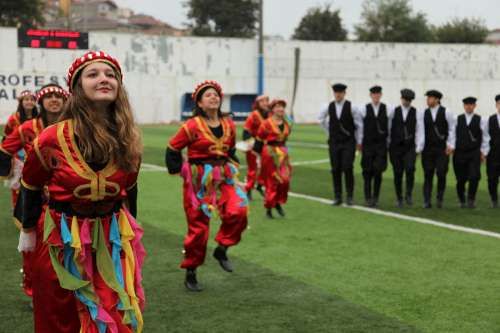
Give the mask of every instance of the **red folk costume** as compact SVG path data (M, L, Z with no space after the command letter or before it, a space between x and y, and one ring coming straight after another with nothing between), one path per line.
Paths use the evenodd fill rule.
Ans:
M289 189L292 169L289 158L288 149L285 144L291 130L287 121L283 120L283 124L281 129L270 116L263 122L258 131L256 139L256 143L257 151L261 150L262 162L262 170L264 174L265 182L265 194L264 203L265 207L269 209L286 203ZM277 103L274 100L271 105Z
M68 333L141 332L143 327L142 311L145 300L141 281L142 277L141 271L145 252L141 242L143 231L125 205L126 200L134 208L136 196L130 195L134 189L136 193L137 172L130 172L120 169L111 159L103 169L85 161L76 142L72 120L65 120L47 128L33 143L33 147L27 158L23 172L23 195L36 198L43 187L47 186L50 195L49 208L41 217L31 211L42 210L35 203L23 209L23 228L37 227L37 243L35 252L36 262L33 275L35 331L44 333L61 332ZM117 61L102 52L90 52L73 64L69 76L96 58L112 62L116 71L121 74Z
M253 150L246 151L247 169L246 184L245 189L247 193L253 189L256 182L260 185L264 186L264 178L263 173L260 172L258 165L258 157ZM268 115L255 108L254 109L247 118L244 125L244 129L251 137L255 139L257 135L258 130L263 121L264 121ZM268 97L266 96L262 95L255 100L256 105L260 99ZM248 139L245 136L246 133L244 133L244 140Z
M10 160L10 166L3 163L5 161L0 162L0 179L5 179L6 181L5 185L11 189L11 199L12 207L14 208L18 197L20 182L19 184L22 167L23 167L24 151L20 148L14 151L7 149L5 141L11 136L16 134L23 122L30 121L31 118L24 120L26 117L20 114L21 111L17 111L9 117L4 129L4 136L0 145L0 155L1 153L0 159ZM36 99L36 97L30 90L24 90L18 97L19 103L22 103L23 98L27 96L31 96ZM37 116L36 107L33 111L33 117Z
M167 152L167 165L171 173L180 172L184 180L183 191L183 202L188 225L188 232L184 241L185 256L181 268L194 269L204 262L209 234L209 221L213 210L217 209L222 222L215 239L218 244L228 248L240 242L241 236L247 225L247 201L246 196L242 189L236 185L237 165L234 161L236 130L233 121L227 117L220 118L221 128L221 136L217 137L206 122L203 116L195 116L185 122L175 135L170 139ZM208 85L213 86L222 95L219 85L212 81L208 81L198 87L193 95L194 101L196 93ZM182 164L181 150L187 147L187 161Z

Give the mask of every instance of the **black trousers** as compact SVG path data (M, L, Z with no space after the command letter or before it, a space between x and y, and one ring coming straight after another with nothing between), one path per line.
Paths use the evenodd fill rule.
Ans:
M345 178L345 184L347 195L348 197L352 198L354 187L354 181L353 166L354 162L356 145L354 140L342 143L329 141L329 153L333 182L333 186L335 198L341 200L342 198L342 174Z
M387 145L385 141L380 143L372 144L363 144L361 164L364 182L364 190L365 200L377 199L379 198L382 181L382 175L387 167Z
M398 200L403 200L403 176L405 176L406 184L406 188L405 195L407 198L411 198L413 192L415 175L416 155L415 146L406 146L391 146L389 150L390 160L393 168L395 192Z
M430 202L431 200L433 185L433 180L435 174L438 180L437 189L437 199L441 202L444 198L444 194L446 186L446 178L449 166L449 157L446 153L445 148L441 149L425 149L422 153L422 165L424 172L424 185L423 189L424 199L425 202Z
M476 195L481 174L480 170L481 164L481 155L480 150L470 152L465 152L455 151L453 158L453 166L457 182L456 187L458 197L461 203L465 203L466 200L465 193L466 184L468 183L468 188L467 201L475 201Z
M500 154L497 154L490 152L487 158L487 166L488 188L490 197L493 202L498 202L498 188L500 173Z

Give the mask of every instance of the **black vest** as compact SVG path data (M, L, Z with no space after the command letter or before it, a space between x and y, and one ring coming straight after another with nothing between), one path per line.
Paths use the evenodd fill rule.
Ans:
M489 156L497 156L497 158L500 158L500 128L499 123L497 119L497 115L495 114L491 116L490 115L489 121L490 149Z
M386 105L381 103L379 107L379 111L377 116L375 116L375 112L371 104L366 104L366 113L365 117L363 121L363 145L369 145L382 143L387 141L388 131L388 121Z
M407 120L403 120L403 114L402 107L398 106L395 110L391 125L391 146L399 146L403 145L406 146L411 147L415 146L416 124L416 110L414 107L410 107L406 119Z
M456 132L456 146L455 148L457 153L464 153L476 151L479 151L481 147L482 141L481 116L474 114L470 122L467 126L465 113L458 117L457 121Z
M351 102L346 100L343 105L341 113L340 120L337 116L335 101L331 102L328 109L329 115L329 138L332 143L338 143L355 142L355 138L354 134L355 130L355 126L351 108Z
M434 122L432 118L432 114L430 109L426 109L424 115L425 137L425 149L431 149L436 148L441 149L445 149L447 144L449 125L446 118L445 112L445 108L440 105Z

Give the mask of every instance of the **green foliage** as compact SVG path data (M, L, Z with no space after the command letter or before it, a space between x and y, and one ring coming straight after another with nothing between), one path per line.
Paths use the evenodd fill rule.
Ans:
M409 0L366 0L363 4L362 18L362 22L355 27L355 32L359 41L398 42L431 42L433 38L432 32L427 21L426 15L420 12L414 13Z
M17 27L21 26L26 27L36 27L44 23L44 20L42 14L44 7L44 2L41 0L0 0L0 26L8 26Z
M436 41L442 43L483 43L488 33L488 29L485 24L484 21L478 18L455 18L441 26L435 28L435 32Z
M187 25L193 29L193 35L198 36L235 37L249 38L254 37L256 33L256 26L258 19L258 12L259 6L257 1L253 0L189 0L184 4L188 9L187 17L191 20Z
M308 10L307 14L302 19L298 26L296 27L295 32L292 38L300 40L311 40L334 41L344 41L347 37L347 30L343 27L339 9L335 10L331 10L330 5L326 5L323 7L314 7Z

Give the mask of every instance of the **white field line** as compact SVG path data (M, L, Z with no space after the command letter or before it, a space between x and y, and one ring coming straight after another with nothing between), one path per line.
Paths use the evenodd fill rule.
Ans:
M290 146L301 147L320 148L324 149L328 149L328 145L326 144L311 143L305 142L290 141L286 144Z
M456 231L459 231L472 234L476 234L489 237L500 239L500 233L493 232L484 230L465 227L441 222L425 218L416 217L382 210L355 205L350 206L344 205L342 206L345 207L370 213L399 219L418 223L432 225L438 227ZM328 199L297 193L290 192L289 196L304 199L321 203L330 205L334 202Z
M458 231L471 234L475 234L500 239L500 233L493 232L484 230L471 228L445 223L430 219L412 216L371 208L355 205L351 206L343 205L345 207L378 215L396 218L397 219L413 222L430 225L451 230ZM307 195L299 193L290 192L289 196L330 205L332 204L332 200L324 198ZM141 171L152 172L167 172L165 167L151 164L143 163ZM292 163L292 165L307 165L320 164L329 162L329 159L320 159L322 160L300 161ZM243 169L247 167L244 165L239 168Z

